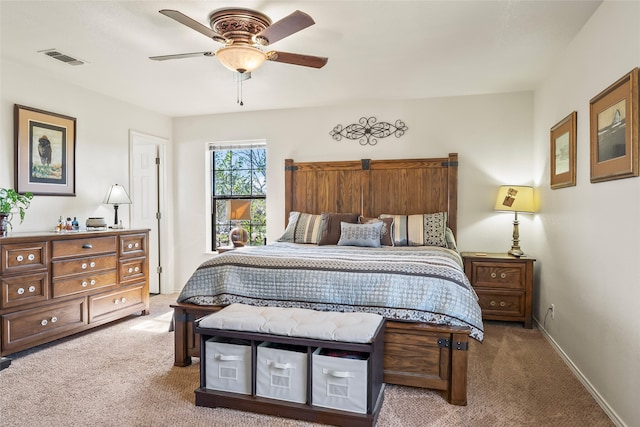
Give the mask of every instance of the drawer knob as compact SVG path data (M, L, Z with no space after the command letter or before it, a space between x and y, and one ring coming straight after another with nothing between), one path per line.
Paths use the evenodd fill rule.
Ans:
M505 307L506 305L507 304L503 301L501 301L500 304L501 307Z
M134 246L137 248L139 247L139 243L136 242Z
M21 255L18 255L16 258L18 262L22 262L24 259L25 258Z
M31 261L33 261L35 259L35 255L33 254L29 254L28 256L28 260Z
M82 282L82 287L87 287L88 285L89 284L85 281Z
M35 286L31 285L28 289L30 293L31 293L35 292L36 288Z
M51 318L51 322L54 323L56 323L58 320L56 316L55 316Z
M41 322L42 327L43 326L46 326L48 323L49 322L45 319L44 318Z
M126 302L126 298L123 297L121 300L124 305Z
M139 270L139 267L135 267L135 272L139 272L140 268Z
M490 305L492 306L496 306L497 302L496 304L496 301L492 301L494 300L490 301Z
M91 279L90 283L91 285L95 285L96 284L96 280L95 279Z
M497 276L498 275L494 272L491 273L491 278L496 278Z
M506 278L506 273L501 273L500 277L503 279Z
M114 304L117 305L118 305L120 301L117 299L115 299Z
M82 263L81 268L83 269L85 269L89 266L85 263Z
M130 267L128 270L129 273L132 273L133 272L133 268Z
M129 249L133 248L133 244L129 243L127 247L129 248L127 249Z
M17 289L17 293L20 295L24 294L25 290L25 289L21 287Z
M90 261L90 267L93 268L96 266L96 263L92 261L91 263Z
M82 248L85 249L91 249L93 248L92 244L86 243L87 244L83 244Z

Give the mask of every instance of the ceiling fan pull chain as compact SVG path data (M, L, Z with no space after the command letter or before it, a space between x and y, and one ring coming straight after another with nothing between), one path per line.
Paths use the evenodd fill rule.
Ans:
M242 82L243 80L241 75L240 75L238 76L237 77L237 103L241 106L245 105L243 103L242 86Z

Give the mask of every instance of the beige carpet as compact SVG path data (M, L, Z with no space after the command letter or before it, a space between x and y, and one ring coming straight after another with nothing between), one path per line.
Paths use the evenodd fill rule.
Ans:
M151 315L133 317L107 326L14 355L11 367L0 372L0 426L272 426L309 426L313 424L229 410L195 407L193 390L199 385L199 363L185 368L173 367L173 333L167 332L171 314L168 304L176 299L176 294L151 297ZM438 392L399 386L388 386L378 423L378 427L452 426L609 426L613 424L554 351L538 330L526 330L517 324L487 323L485 343L472 342L469 362L468 405L464 407L449 405Z

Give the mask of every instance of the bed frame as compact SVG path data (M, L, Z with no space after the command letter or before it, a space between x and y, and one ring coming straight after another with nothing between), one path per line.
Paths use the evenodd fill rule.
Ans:
M380 213L405 214L448 212L448 225L456 236L457 228L457 175L458 159L457 152L443 158L392 160L373 160L299 163L289 159L285 160L285 224L291 211L295 211L318 214L322 212L356 212L368 217L377 217ZM386 383L442 390L448 402L458 405L467 405L467 360L470 329L429 324L387 320L384 342L384 379ZM175 340L175 366L185 366L191 364L191 357L199 357L199 337L194 333L193 321L222 307L177 303L172 306L174 310Z

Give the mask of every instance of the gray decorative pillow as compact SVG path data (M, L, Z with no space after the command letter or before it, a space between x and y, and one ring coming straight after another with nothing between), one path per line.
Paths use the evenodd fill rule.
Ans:
M447 227L445 231L445 238L447 246L445 246L449 249L457 250L457 246L456 242L455 237L452 230L448 227Z
M380 248L380 233L384 223L380 221L375 223L367 224L356 224L341 222L341 234L340 239L337 244L340 246L350 246L371 247Z
M282 242L289 242L294 243L295 231L296 225L300 215L300 212L292 211L289 216L288 224L283 234L277 241Z
M393 225L393 218L368 218L360 215L359 222L361 224L367 224L379 222L383 222L383 225L381 229L380 242L382 246L394 246L394 244L391 233Z

